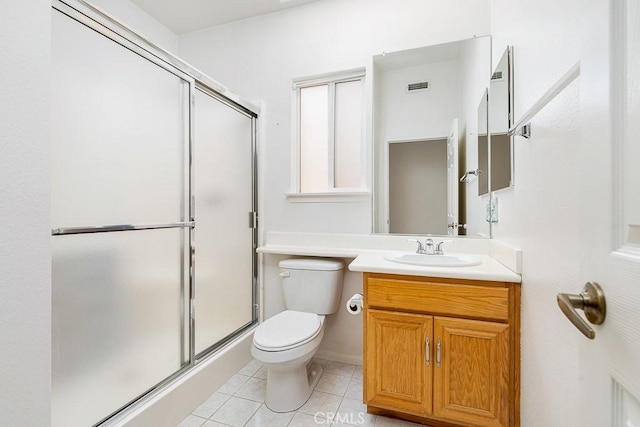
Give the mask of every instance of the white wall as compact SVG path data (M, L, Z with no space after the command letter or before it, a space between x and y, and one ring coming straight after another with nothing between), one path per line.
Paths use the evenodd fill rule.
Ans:
M522 341L521 410L522 426L576 426L579 409L580 380L578 369L580 340L584 339L564 317L555 303L556 293L580 289L579 254L579 153L582 148L579 125L580 109L580 82L574 82L532 120L532 138L528 140L519 137L515 138L515 188L497 192L499 200L499 221L494 227L494 237L524 250L522 294ZM493 0L492 5L493 58L495 67L506 45L514 45L515 121L580 57L582 35L586 30L580 21L590 13L582 1L525 0L517 3L507 0Z
M450 60L379 72L376 78L376 127L379 133L378 138L379 142L419 139L445 138L449 135L452 121L459 116L459 80L460 66L458 60ZM406 88L407 83L430 80L430 90L413 93L407 93Z
M50 159L49 143L50 41L50 0L35 0L27 2L3 2L0 17L0 51L3 57L0 63L0 207L0 418L2 425L33 427L50 425L51 374L50 339L51 330L50 287L49 163Z
M88 0L93 4L114 17L156 45L174 54L178 52L178 40L177 36L161 23L142 10L136 5L127 0Z
M489 1L459 0L444 3L433 0L325 0L281 12L180 36L179 41L180 56L247 99L263 103L261 119L262 132L260 141L263 208L260 214L260 226L263 233L270 230L367 234L371 232L371 201L367 198L360 202L340 203L290 203L284 195L290 190L291 126L291 78L365 67L370 76L373 55L463 39L489 33ZM320 354L340 353L347 360L360 360L362 352L362 328L360 316L346 316L341 312L328 323ZM280 285L276 274L278 257L264 255L265 316L269 317L282 309ZM343 300L361 288L361 274L346 272ZM371 168L371 143L369 139L367 168Z
M264 155L262 164L264 208L261 214L261 230L366 233L371 231L371 200L340 204L290 203L283 195L290 190L291 124L291 78L370 66L373 55L451 41L489 33L488 1L460 0L444 3L431 0L325 0L281 12L181 36L179 53L183 58L247 99L264 102L264 113L262 117L263 137L260 142Z

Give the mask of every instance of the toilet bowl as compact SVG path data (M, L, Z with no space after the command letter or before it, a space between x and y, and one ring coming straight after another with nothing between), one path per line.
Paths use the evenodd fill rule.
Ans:
M322 373L322 366L309 362L319 347L324 334L324 316L287 310L263 322L254 334L254 344L251 350L252 356L267 368L267 379L266 404L268 408L275 412L288 412L299 408L307 401ZM302 315L314 316L318 319L311 319ZM296 329L292 335L290 329Z
M309 398L322 373L322 367L310 361L318 349L324 335L325 315L335 313L338 308L342 289L343 265L341 261L321 259L288 259L280 262L282 283L287 309L263 322L255 329L251 354L267 368L267 386L265 404L273 412L289 412L300 408Z

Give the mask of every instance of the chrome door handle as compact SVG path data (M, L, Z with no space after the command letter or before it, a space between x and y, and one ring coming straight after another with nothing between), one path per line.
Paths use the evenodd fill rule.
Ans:
M588 339L595 339L595 332L575 310L580 309L584 311L587 320L593 324L599 325L604 322L606 315L606 304L603 290L596 282L588 282L585 286L581 294L571 294L559 293L557 296L557 301L560 308L565 315Z
M467 226L466 224L458 223L457 223L453 222L455 223L449 223L446 227L454 229L461 228L466 230Z
M441 361L441 343L440 339L437 340L436 351L436 367L440 367Z

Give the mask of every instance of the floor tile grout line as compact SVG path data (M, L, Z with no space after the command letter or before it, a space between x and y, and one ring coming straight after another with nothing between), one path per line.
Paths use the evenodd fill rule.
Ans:
M327 394L338 397L340 401L336 410L338 412L346 399L361 400L361 399L346 395L354 378L363 381L361 376L356 377L355 375L359 365L342 362L336 362L345 365L349 365L354 366L349 375L345 375L341 372L327 372L326 367L331 361L323 364L316 361L323 367L323 375L326 373L337 377L341 377L348 380L346 389L341 393L337 393L324 390L317 390L318 383L312 392L316 392ZM254 400L236 395L247 382L250 378L254 378L258 380L266 381L266 378L262 378L255 376L266 367L262 365L251 375L238 371L233 375L240 375L248 378L233 394L224 393L216 390L213 394L218 393L227 397L223 405L233 397L246 401L260 404L256 410L252 413L248 420L244 425L246 426L253 418L263 405L268 409L264 400L260 401ZM222 406L205 419L201 416L192 413L190 414L205 420L204 422L210 421L215 422L212 418L222 407ZM293 416L287 424L289 426L297 414L306 415L310 415L300 412L298 408L297 410L293 411ZM333 424L336 420L321 417Z
M262 406L262 403L251 415L248 419L243 425L243 427L247 425L259 410Z

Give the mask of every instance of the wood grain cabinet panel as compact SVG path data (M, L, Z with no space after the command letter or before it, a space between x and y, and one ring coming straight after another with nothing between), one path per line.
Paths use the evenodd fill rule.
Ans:
M509 325L483 321L436 317L434 321L434 341L441 346L440 364L434 370L434 415L444 418L460 420L473 425L491 427L507 427L509 418L509 356L508 352L509 342Z
M430 344L432 340L433 318L429 316L373 310L368 310L367 315L367 363L366 379L367 389L365 390L367 402L383 406L398 408L417 414L430 414L432 410L432 370Z
M369 306L377 308L396 309L403 311L411 311L424 312L462 317L503 320L508 319L509 305L509 290L504 288L475 286L457 283L438 283L433 281L417 282L413 280L406 280L383 278L370 278L368 285Z
M520 291L519 284L388 275L375 273L364 273L364 400L370 413L390 415L437 427L519 427L519 341Z

